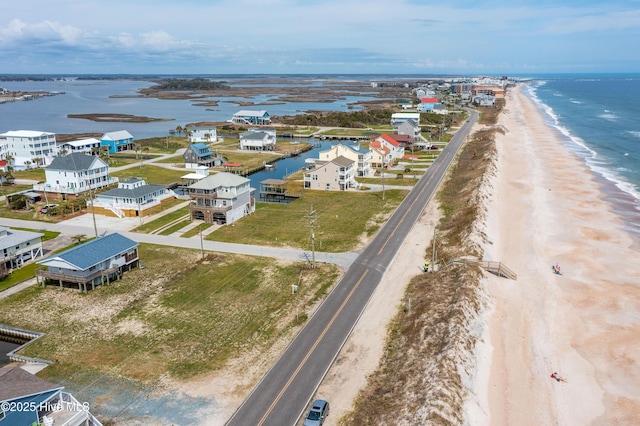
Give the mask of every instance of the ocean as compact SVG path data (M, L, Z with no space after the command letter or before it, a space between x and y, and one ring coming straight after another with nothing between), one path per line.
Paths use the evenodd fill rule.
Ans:
M557 129L568 149L581 157L603 185L602 189L606 199L612 203L614 210L621 215L624 220L626 230L632 232L636 237L640 237L640 74L635 75L553 76L536 78L527 84L525 91L536 103L543 113L548 124Z

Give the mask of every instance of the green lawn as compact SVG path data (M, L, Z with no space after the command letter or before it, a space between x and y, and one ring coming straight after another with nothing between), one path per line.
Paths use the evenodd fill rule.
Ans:
M121 181L132 177L138 177L144 179L147 184L160 184L158 185L168 184L176 182L180 182L180 177L186 174L187 172L183 170L172 170L146 163L141 167L132 167L127 169L112 173L111 176L119 177Z
M406 195L407 191L391 190L385 191L385 201L382 200L382 193L329 192L308 190L303 192L303 197L290 204L257 203L256 214L238 221L232 226L225 226L208 235L205 239L221 241L272 246L287 246L311 250L309 220L305 218L313 207L317 216L315 236L316 250L320 251L335 252L349 251L359 247L361 237L370 237L375 234L386 219L395 209Z
M18 171L13 171L13 175L15 179L27 179L37 181L45 181L45 168L36 168L38 169L33 169Z
M166 214L152 221L150 221L132 230L134 232L146 233L150 233L163 227L180 218L185 215L189 214L189 205L179 209L172 212ZM177 200L180 202L185 202L182 200Z

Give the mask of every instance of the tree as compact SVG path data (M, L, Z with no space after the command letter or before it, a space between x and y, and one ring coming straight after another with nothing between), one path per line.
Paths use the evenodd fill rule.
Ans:
M33 163L29 160L25 160L27 161L24 161L24 164L27 169L29 169L31 164Z
M36 168L40 166L43 159L39 157L34 157L36 158L32 158L32 162L36 165Z
M178 125L175 130L179 134L183 133L184 129L182 126Z

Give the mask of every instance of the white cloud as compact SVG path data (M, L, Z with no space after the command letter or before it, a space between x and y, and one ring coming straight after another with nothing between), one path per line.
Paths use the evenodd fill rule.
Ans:
M0 42L7 43L25 41L35 41L58 42L69 44L76 44L83 35L83 30L70 25L64 25L58 22L50 21L46 20L38 23L28 24L18 19L12 19L6 27L0 28Z

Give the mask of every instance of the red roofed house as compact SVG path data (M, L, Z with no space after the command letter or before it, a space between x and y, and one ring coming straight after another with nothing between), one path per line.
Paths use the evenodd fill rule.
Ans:
M385 168L391 163L392 159L390 154L390 150L382 145L379 141L372 141L369 147L371 155L371 167L375 169Z
M401 159L404 155L404 147L396 140L392 136L388 134L383 134L375 138L373 142L379 142L381 145L381 147L386 147L390 151L389 154L391 157L391 159Z
M431 111L434 109L434 105L439 102L437 98L422 98L420 103L417 108L418 113L419 112L424 112Z

